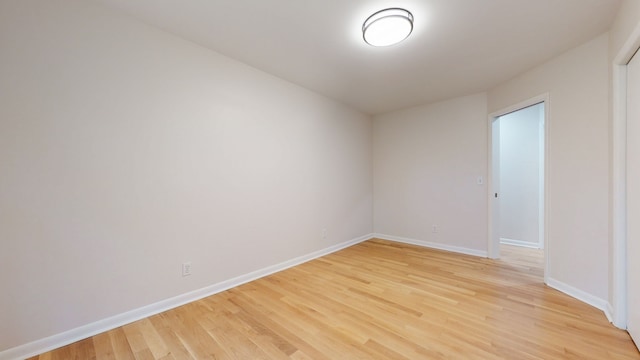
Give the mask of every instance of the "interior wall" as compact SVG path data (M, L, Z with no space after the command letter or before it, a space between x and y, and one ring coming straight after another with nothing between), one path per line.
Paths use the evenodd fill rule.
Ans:
M640 169L638 165L640 161L640 104L637 100L640 96L640 55L635 55L628 64L627 69L627 113L627 137L626 196L627 221L626 232L626 248L627 260L626 265L627 285L627 330L640 349L640 185Z
M0 252L0 351L197 289L372 233L372 118L316 94L94 4L79 0L9 0L0 2L0 237L3 246ZM181 277L181 263L191 261L193 275Z
M620 192L624 192L624 185L620 186L619 179L613 177L618 176L619 168L614 168L613 163L617 161L616 167L625 167L619 160L619 152L623 157L626 150L614 142L614 136L626 137L624 124L613 124L617 120L614 116L613 104L618 101L619 93L618 89L614 89L613 77L618 74L613 74L613 68L617 65L616 58L628 41L634 42L639 39L632 38L632 33L640 27L640 1L634 0L622 0L620 8L609 33L609 55L611 80L609 89L610 101L610 123L610 152L612 156L612 165L610 173L611 178L610 195L610 222L616 226L616 232L625 232L619 225L624 222L620 220L620 214L614 210L614 205L619 209L621 204L614 204L613 200ZM625 277L620 274L621 270L613 267L621 263L617 258L626 256L626 249L617 249L623 244L614 244L614 226L610 230L610 280L610 294L609 301L616 309L616 322L619 326L625 322L621 317L626 317L620 308L625 307L620 299L626 297L618 284L625 282Z
M631 34L640 23L640 2L636 0L622 0L618 13L611 27L610 34L610 40L609 53L612 60L620 50Z
M489 113L497 111L544 93L549 93L549 128L548 149L549 153L547 221L548 241L548 277L558 284L563 284L584 294L603 305L608 297L608 240L609 228L608 205L609 176L608 71L608 35L604 34L529 71L496 87L488 92L488 103Z
M540 139L543 135L540 125L544 118L544 104L539 104L499 117L500 135L500 168L500 194L499 198L500 214L500 221L499 232L501 241L532 247L540 247L539 215L540 199L540 189L541 143Z
M487 254L487 191L484 184L487 168L486 94L482 93L437 103L374 116L374 232L385 237L419 241L467 252ZM483 177L483 184L477 184L478 177Z

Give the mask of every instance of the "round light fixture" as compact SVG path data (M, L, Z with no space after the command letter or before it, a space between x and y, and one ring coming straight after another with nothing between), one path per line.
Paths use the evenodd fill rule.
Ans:
M413 23L414 19L412 14L407 10L400 8L389 8L377 12L368 17L364 23L362 28L364 41L370 45L379 47L388 46L401 42L409 36L413 29Z

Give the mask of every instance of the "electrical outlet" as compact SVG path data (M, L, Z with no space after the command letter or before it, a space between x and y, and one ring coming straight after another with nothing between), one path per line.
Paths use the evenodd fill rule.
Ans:
M322 230L322 239L326 239L327 237L327 229L325 228L323 229Z
M192 267L191 262L186 262L182 264L182 276L188 276L192 274Z
M437 225L433 225L432 228L432 233L438 233L438 227Z

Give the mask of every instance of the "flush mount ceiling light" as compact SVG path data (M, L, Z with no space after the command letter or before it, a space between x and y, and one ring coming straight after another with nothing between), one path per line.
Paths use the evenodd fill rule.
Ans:
M389 8L377 12L368 17L364 23L362 28L364 41L370 45L379 47L388 46L401 42L409 36L413 29L413 15L407 10L399 8Z

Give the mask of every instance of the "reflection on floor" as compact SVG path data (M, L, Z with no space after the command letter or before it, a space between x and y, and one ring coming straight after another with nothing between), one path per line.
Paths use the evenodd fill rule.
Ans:
M544 250L511 245L501 244L500 247L500 260L508 264L519 268L539 277L540 282L544 282Z

